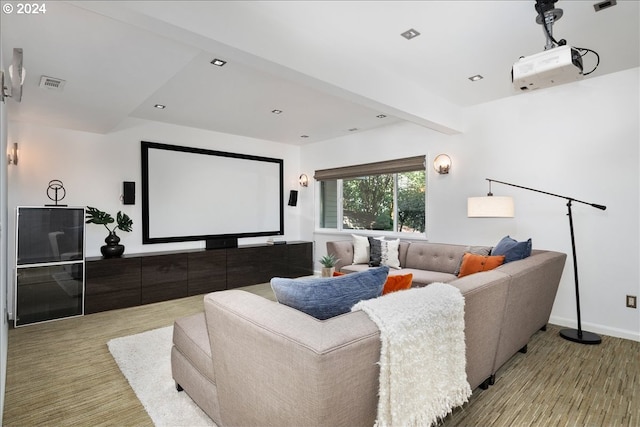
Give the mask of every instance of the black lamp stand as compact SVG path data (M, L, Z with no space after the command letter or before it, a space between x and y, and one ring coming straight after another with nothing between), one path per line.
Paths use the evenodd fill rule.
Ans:
M574 272L575 288L577 315L577 329L563 329L559 332L560 336L570 341L585 344L593 345L601 343L601 337L596 334L582 330L581 321L579 289L578 271L572 212L572 202L576 202L586 204L601 210L605 210L607 206L582 201L572 198L513 184L490 179L487 178L489 183L494 182L523 189L565 199L567 200L567 204L571 239L573 262Z

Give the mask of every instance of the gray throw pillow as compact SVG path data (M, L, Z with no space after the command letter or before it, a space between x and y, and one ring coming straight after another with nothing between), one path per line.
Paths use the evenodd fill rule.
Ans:
M380 266L382 258L382 244L381 240L372 237L368 237L370 252L369 266L374 267Z
M388 266L381 266L360 272L347 274L338 277L322 278L305 278L293 279L276 277L271 280L271 286L278 302L306 313L318 319L323 320L349 312L352 306L360 301L375 298L381 295L389 270Z

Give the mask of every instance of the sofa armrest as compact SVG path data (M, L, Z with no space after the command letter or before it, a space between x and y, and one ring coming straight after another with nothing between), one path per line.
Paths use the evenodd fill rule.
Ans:
M566 260L567 255L559 252L538 250L526 259L510 262L499 267L495 270L508 275L511 279L505 309L505 316L496 358L496 365L494 370L497 371L513 354L526 345L533 334L546 325L549 319Z
M334 254L339 260L335 267L336 271L340 271L343 266L352 264L354 255L353 250L353 244L351 240L347 240L343 241L328 241L326 244L327 250L327 254Z
M380 349L379 330L364 312L347 313L324 321L318 320L292 308L240 290L229 290L210 294L205 297L205 311L218 392L222 424L247 426L270 425L327 425L338 426L373 425L376 415Z
M464 277L449 283L459 289L465 299L465 336L467 365L466 366L467 379L472 389L478 386L495 373L494 369L496 353L501 332L510 280L510 276L494 270L464 276Z

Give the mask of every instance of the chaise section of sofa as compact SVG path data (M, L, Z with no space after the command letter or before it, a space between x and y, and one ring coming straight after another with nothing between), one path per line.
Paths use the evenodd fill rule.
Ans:
M205 297L205 310L217 387L222 426L262 426L267 425L290 426L373 426L376 415L380 349L379 330L364 312L348 313L322 321L289 307L246 292L233 290L210 294Z

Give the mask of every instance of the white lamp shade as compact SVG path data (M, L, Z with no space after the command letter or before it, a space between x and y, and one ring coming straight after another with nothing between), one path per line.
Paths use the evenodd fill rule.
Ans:
M482 217L505 218L509 218L514 217L514 205L512 197L494 196L487 196L483 197L468 197L468 217Z

